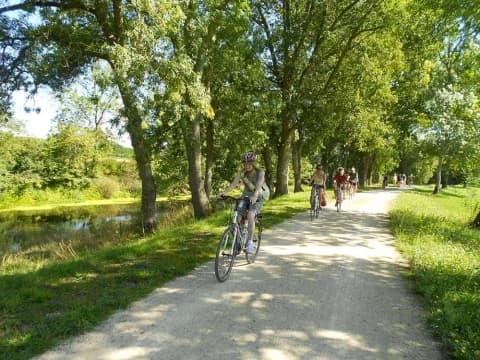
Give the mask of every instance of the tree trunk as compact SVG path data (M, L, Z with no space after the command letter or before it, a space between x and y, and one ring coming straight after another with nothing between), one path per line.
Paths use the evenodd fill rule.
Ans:
M291 116L289 112L284 112L282 122L282 130L280 139L280 143L278 147L278 158L276 180L275 197L283 195L288 194L288 179L289 167L292 144L292 140L294 129L291 125L292 121Z
M301 162L303 143L302 139L301 138L298 140L293 144L292 159L294 174L294 192L303 192L301 180Z
M436 181L434 189L433 194L436 194L440 192L441 188L442 167L443 162L443 158L441 155L439 158L439 161L436 173Z
M181 120L181 125L186 149L188 164L189 184L192 197L192 202L195 218L203 218L207 216L209 212L209 201L205 190L205 186L202 174L201 134L200 119L201 115L197 114L190 121L184 116Z
M471 224L471 226L478 229L479 227L480 229L480 211L479 211L476 216L475 218Z
M150 233L155 229L156 219L156 186L154 177L152 172L150 158L150 149L143 132L142 125L142 120L135 103L135 99L133 91L129 88L128 84L120 82L118 85L127 117L127 130L130 136L142 185L141 203L142 221L142 225L144 233Z
M365 187L367 184L367 174L368 170L367 161L365 158L367 156L363 155L362 154L360 162L361 164L360 168L358 172L358 183L360 186L361 187Z
M205 192L207 197L209 197L211 193L212 189L212 183L214 160L214 125L213 120L209 119L206 122L206 150L205 173Z
M362 161L362 168L363 170L361 174L359 174L359 180L360 184L362 187L366 186L370 184L369 180L370 172L370 163L369 154L364 154Z
M264 146L262 153L265 166L265 181L270 189L271 194L275 193L274 192L273 175L273 167L272 156L270 148L267 145L265 148Z
M442 172L443 172L443 175L441 181L442 185L442 189L444 189L448 188L449 182L449 177L450 161L447 161L447 162L443 168L444 168Z

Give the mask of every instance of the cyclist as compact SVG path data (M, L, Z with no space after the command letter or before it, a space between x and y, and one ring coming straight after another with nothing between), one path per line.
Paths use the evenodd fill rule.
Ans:
M268 191L265 183L264 185L265 174L264 170L254 166L258 156L252 151L249 151L244 154L242 159L243 163L243 170L240 170L230 184L224 191L219 193L217 197L220 197L229 192L238 186L241 181L244 185L243 196L248 196L250 201L250 205L247 218L248 224L248 229L246 251L252 253L255 251L253 241L253 236L255 228L255 217L262 207L265 200L263 191ZM242 213L247 209L244 205Z
M388 185L388 175L385 173L383 177L383 181L382 186L384 190Z
M352 167L349 175L348 182L350 183L351 193L354 196L357 190L358 180L358 175L354 167Z
M312 188L311 199L314 194L313 191L317 192L320 202L321 198L320 197L322 192L325 190L326 176L322 166L318 164L317 163L315 172L312 175L310 181L311 186L312 184Z
M342 191L344 187L348 182L348 175L345 174L344 169L343 167L339 167L338 170L337 174L333 179L335 186L335 192L334 190L335 195L335 199L336 201L335 206L337 206L338 199L337 198L337 191L339 187Z

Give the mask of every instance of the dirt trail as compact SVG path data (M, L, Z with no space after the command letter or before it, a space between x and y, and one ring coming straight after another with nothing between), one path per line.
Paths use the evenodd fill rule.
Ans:
M138 359L239 359L284 360L315 359L409 359L445 359L437 343L433 341L426 326L419 300L411 291L401 275L403 261L393 247L393 239L388 229L388 219L385 214L389 202L396 195L396 191L380 191L358 194L354 200L345 201L344 212L336 213L331 204L315 221L311 222L308 213L303 213L265 232L260 255L255 263L247 266L243 257L238 261L229 280L221 285L215 280L212 261L188 275L167 284L125 311L118 312L94 331L74 339L43 355L38 359L95 359L99 360Z

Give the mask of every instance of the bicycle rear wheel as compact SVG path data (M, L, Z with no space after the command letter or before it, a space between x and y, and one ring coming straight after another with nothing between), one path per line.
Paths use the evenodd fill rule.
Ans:
M257 221L256 223L254 237L253 241L254 245L254 252L250 253L246 252L246 259L248 263L252 263L254 262L259 251L260 246L261 242L262 236L263 227L261 222Z
M340 189L338 189L337 192L337 197L336 202L337 212L340 212L343 198L343 191Z
M318 194L316 197L315 195L314 204L314 209L315 217L318 218L319 216L320 206Z
M230 227L225 230L217 246L215 262L215 276L219 282L224 282L229 278L237 252L236 246L234 246L236 228Z
M312 222L315 216L315 199L316 197L314 192L312 190L312 193L310 199L310 218Z

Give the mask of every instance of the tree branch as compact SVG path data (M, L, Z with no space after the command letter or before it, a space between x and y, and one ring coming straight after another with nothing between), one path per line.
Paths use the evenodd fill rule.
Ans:
M3 7L0 7L0 15L8 12L21 10L26 11L30 10L32 7L49 8L47 7L69 10L74 9L83 10L93 14L93 8L85 5L82 1L76 0L53 1L37 0L27 0L22 3L7 6Z
M270 28L259 4L256 7L258 12L260 16L260 21L259 25L261 25L264 29L267 40L267 46L271 54L272 60L272 64L273 72L274 76L278 79L280 75L279 67L277 57L276 59L275 50L273 44L272 36Z

